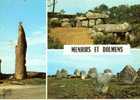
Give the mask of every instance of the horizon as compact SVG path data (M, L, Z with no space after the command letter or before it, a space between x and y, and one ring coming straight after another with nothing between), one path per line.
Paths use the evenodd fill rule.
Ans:
M114 6L125 5L131 6L132 5L140 4L140 0L116 0L118 1L114 0L69 0L71 1L65 0L57 0L56 7L55 6L56 10L54 11L58 12L63 9L64 9L65 13L68 14L74 14L83 12L87 12L87 11L95 8L96 7L101 6L99 5L104 4L108 6L109 8ZM48 12L53 10L52 9L51 7L48 7Z
M51 49L53 50L48 50L48 66L47 71L48 69L48 75L53 75L55 74L57 70L59 70L63 68L67 70L69 74L73 74L75 69L83 70L87 72L88 72L89 68L93 68L94 67L96 68L98 73L103 73L105 69L111 69L113 74L115 74L121 71L126 65L130 65L137 71L140 67L140 63L138 59L140 59L140 49L131 49L131 50L130 54L126 55L91 55L71 56L67 56L63 54L63 50L55 50Z

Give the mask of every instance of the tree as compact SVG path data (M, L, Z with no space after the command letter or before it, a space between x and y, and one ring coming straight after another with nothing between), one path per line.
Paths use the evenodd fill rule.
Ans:
M95 8L95 11L102 12L107 12L109 9L107 5L103 4L99 5L101 6Z
M52 12L54 13L55 12L55 8L57 1L55 0L48 0L48 7L52 7Z
M63 9L59 11L61 12L59 13L64 14L65 12L65 10Z

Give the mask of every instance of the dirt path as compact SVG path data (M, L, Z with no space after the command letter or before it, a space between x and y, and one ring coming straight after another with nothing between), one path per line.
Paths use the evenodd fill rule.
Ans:
M67 45L72 44L92 44L93 42L93 41L90 37L90 33L88 28L53 28L52 30L51 28L49 35L55 39L59 40L61 42L59 43L65 44L69 44Z
M46 92L45 92L46 90L45 85L9 85L5 86L0 86L0 99L45 99L46 97L45 98Z

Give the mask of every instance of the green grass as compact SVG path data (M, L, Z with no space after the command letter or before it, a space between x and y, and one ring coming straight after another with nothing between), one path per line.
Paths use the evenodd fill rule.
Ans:
M135 84L127 85L129 84L122 84L121 82L111 81L109 84L109 88L107 93L106 94L98 93L96 92L95 81L96 80L87 79L89 80L73 79L62 79L48 78L48 98L51 99L62 99L67 98L72 99L83 99L87 98L91 99L96 98L140 98L140 85L139 83Z

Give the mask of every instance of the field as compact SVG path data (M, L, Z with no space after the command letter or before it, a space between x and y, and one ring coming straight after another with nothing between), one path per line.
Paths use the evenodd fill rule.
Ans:
M59 27L57 28L51 28L49 34L49 36L60 42L60 43L64 45L65 43L65 45L69 45L76 44L74 45L79 44L93 44L93 41L90 37L90 33L89 28L77 28L79 27L75 28L63 28L65 27L61 28L63 27Z
M16 81L18 80L1 80L0 89L0 99L45 99L46 97L46 79L36 78L31 78L33 79L20 80Z
M107 93L105 94L96 92L95 80L91 79L82 80L80 79L62 79L48 78L48 98L51 99L62 99L66 98L73 99L84 99L89 98L87 99L104 98L140 98L140 84L138 80L136 83L130 85L126 84L122 84L121 82L115 81L112 80L109 84L109 88Z

